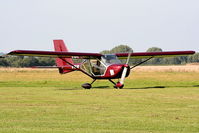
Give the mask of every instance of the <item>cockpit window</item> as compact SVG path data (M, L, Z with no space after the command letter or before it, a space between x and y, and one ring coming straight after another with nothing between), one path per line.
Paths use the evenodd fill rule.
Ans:
M118 59L116 55L103 55L101 60L107 65L116 64L121 64L121 61Z
M97 76L101 76L105 74L106 68L105 64L100 61L102 60L96 59L88 59L84 61L80 67L81 67L81 69L92 75Z

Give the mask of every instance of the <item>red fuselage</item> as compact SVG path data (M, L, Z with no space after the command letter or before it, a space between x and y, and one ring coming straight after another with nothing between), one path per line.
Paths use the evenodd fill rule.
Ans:
M126 64L113 64L109 66L108 66L104 75L100 76L97 76L94 78L99 79L116 79L121 77L124 67ZM126 76L127 78L130 73L130 67L128 66L128 67Z
M127 64L114 64L107 66L107 67L104 74L102 75L94 75L93 73L92 78L95 79L117 79L121 77L124 67ZM79 64L74 66L78 67L77 68L70 66L66 66L62 68L63 72L62 74L64 74L64 70L65 72L65 73L73 71L77 71L81 69L79 69ZM126 76L127 78L130 73L130 67L128 66L128 67Z

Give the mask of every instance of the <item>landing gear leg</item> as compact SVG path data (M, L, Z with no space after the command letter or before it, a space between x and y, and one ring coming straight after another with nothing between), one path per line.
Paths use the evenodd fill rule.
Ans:
M91 82L93 83L86 83L82 84L82 86L84 89L88 89L92 88L92 84L97 80L95 79Z
M119 81L116 83L110 79L109 80L110 82L114 84L114 88L118 89L122 89L124 86L124 84L121 84Z

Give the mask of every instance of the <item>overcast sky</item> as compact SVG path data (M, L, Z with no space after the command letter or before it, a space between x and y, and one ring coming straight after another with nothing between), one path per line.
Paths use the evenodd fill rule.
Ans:
M145 51L149 48L154 46L162 48L164 50L192 50L199 51L199 0L0 0L0 52L7 52L18 49L37 50L53 50L52 39L63 39L71 51L88 52L99 52L106 49L110 49L119 44L126 44L133 48L136 52Z

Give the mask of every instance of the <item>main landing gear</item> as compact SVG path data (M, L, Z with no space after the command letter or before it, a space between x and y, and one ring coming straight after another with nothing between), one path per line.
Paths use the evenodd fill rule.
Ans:
M82 84L82 86L84 89L88 89L92 88L92 84L97 80L95 79L91 82L93 83L86 83Z
M124 86L124 84L122 84L119 82L116 83L110 79L109 80L110 82L114 84L114 86L113 87L117 89L122 89ZM93 83L86 83L82 84L82 87L85 89L91 89L92 88L92 84L97 80L95 79L91 82Z

